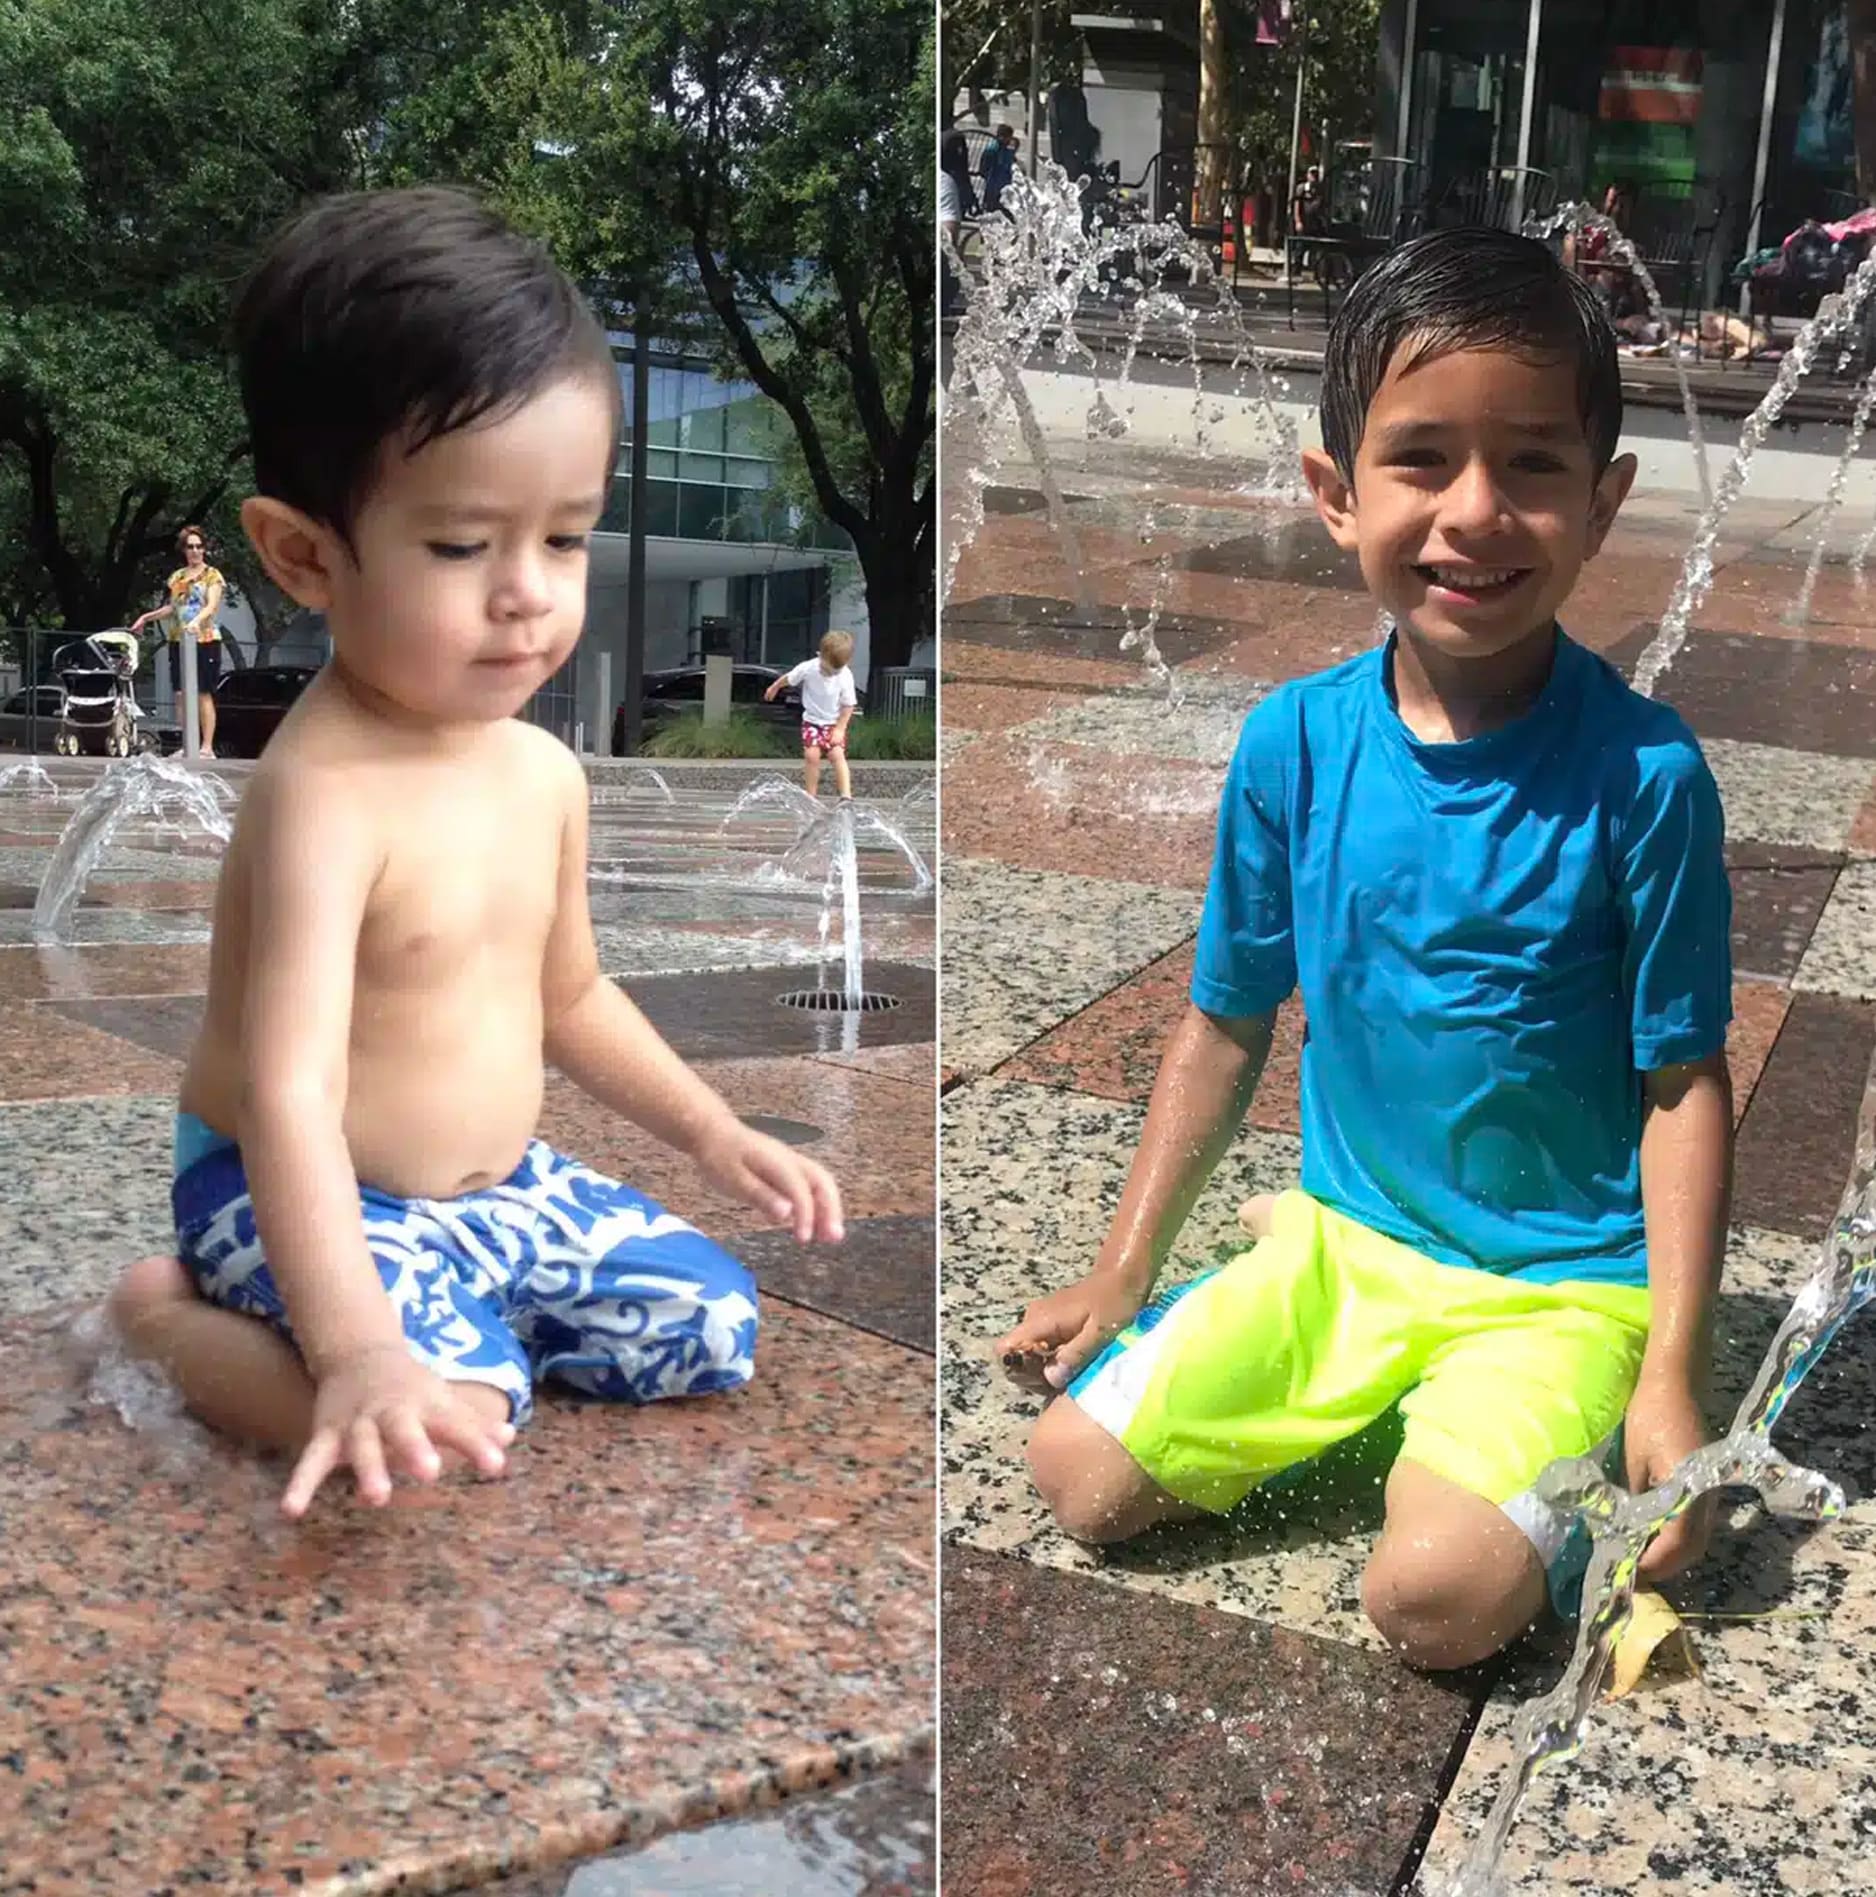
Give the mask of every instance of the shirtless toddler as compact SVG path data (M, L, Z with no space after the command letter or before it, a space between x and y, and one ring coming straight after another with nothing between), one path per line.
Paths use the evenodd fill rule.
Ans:
M461 194L424 188L323 201L285 229L242 293L235 330L258 487L241 516L260 560L286 594L327 616L334 657L274 735L247 788L217 889L206 1013L181 1086L173 1195L180 1256L140 1260L113 1294L113 1314L131 1350L164 1366L193 1410L216 1427L298 1455L281 1507L299 1517L329 1474L348 1465L364 1501L387 1502L394 1473L434 1481L447 1454L494 1475L541 1379L631 1402L729 1389L752 1375L757 1319L754 1280L718 1246L641 1194L558 1155L535 1137L545 1065L693 1159L705 1180L814 1241L842 1238L840 1193L826 1170L742 1123L599 970L586 897L587 795L582 767L559 742L515 715L572 652L584 618L588 536L603 510L619 433L619 385L604 331L546 254Z

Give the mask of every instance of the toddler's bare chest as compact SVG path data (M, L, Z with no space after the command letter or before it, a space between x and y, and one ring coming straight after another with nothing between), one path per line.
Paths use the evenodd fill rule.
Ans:
M539 969L556 910L560 839L554 825L516 823L504 830L492 825L449 823L413 833L386 865L360 929L358 977L384 987L423 987L471 977L477 970L496 970L506 975Z

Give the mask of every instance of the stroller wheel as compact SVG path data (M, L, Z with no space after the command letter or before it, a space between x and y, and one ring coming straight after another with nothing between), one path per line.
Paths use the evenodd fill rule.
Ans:
M57 755L69 757L77 755L78 748L75 734L62 730L55 735L55 751Z

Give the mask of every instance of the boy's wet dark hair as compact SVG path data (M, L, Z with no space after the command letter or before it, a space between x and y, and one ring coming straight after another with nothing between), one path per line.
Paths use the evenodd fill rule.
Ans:
M1470 350L1503 350L1529 360L1560 360L1576 368L1579 410L1598 479L1615 455L1622 422L1622 396L1615 334L1594 292L1542 242L1492 229L1462 227L1413 239L1383 256L1356 281L1329 329L1323 366L1321 429L1324 446L1345 479L1351 481L1368 407L1403 343L1417 354Z
M406 453L484 417L513 408L567 377L589 375L610 393L617 440L622 392L606 335L579 292L543 249L462 191L426 187L328 197L297 215L278 233L242 290L234 316L234 339L258 489L332 528L350 545L350 528L374 478L383 444L400 437Z

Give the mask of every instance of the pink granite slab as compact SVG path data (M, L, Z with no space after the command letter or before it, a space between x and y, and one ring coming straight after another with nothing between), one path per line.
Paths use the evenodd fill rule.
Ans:
M180 1077L182 1064L91 1026L70 1020L42 1007L0 1003L0 1102L174 1092Z
M50 1897L178 1889L244 1894L439 1892L570 1861L897 1758L931 1721L934 1684L930 1360L817 1315L768 1304L755 1384L737 1394L632 1409L549 1399L515 1451L507 1479L406 1492L385 1512L365 1512L335 1493L296 1529L274 1512L281 1471L240 1451L126 1429L113 1414L77 1400L51 1338L21 1324L0 1331L0 1841L0 1888Z
M895 1214L932 1215L935 1154L934 1095L893 1078L806 1057L707 1062L699 1071L742 1117L769 1116L818 1127L821 1136L800 1148L834 1171L849 1218ZM549 1084L541 1122L543 1139L608 1175L625 1180L704 1229L720 1236L772 1226L774 1217L710 1188L690 1161L556 1077Z

